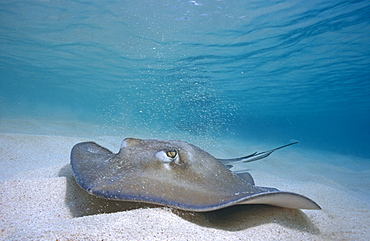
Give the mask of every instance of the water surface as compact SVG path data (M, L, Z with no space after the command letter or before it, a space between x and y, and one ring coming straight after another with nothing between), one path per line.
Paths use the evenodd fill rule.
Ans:
M149 1L97 1L50 1L46 0L22 1L3 0L0 5L0 117L6 119L36 117L72 122L79 121L94 123L102 127L113 126L115 131L114 135L125 137L125 129L130 128L162 134L176 132L219 138L227 136L232 138L284 144L292 139L299 140L300 146L368 158L370 157L370 33L370 1L205 1Z

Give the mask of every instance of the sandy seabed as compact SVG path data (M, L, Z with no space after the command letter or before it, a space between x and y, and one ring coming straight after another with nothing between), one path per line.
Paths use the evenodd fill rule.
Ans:
M162 207L124 202L110 201L90 196L75 183L69 163L69 157L72 146L78 142L92 140L117 152L122 139L129 136L116 137L106 136L78 137L78 133L73 135L61 135L63 127L57 123L49 123L49 128L60 131L48 132L43 124L45 134L34 134L26 128L35 128L35 123L23 122L24 126L9 120L2 120L0 131L0 160L1 164L0 187L0 240L7 240L370 240L370 161L353 156L345 156L334 153L304 149L300 147L288 148L275 153L267 159L251 163L247 166L257 185L262 186L275 187L281 190L300 193L314 200L321 206L323 210L296 210L263 205L243 205L212 212L200 213L188 212ZM194 143L216 156L222 158L244 155L250 152L269 150L271 146L227 140L223 140L219 143L222 148L202 143Z

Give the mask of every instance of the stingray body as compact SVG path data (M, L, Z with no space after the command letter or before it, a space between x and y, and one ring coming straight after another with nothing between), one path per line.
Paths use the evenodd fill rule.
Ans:
M119 152L115 154L103 147L93 142L85 142L77 144L73 147L71 154L71 164L75 178L79 186L91 194L103 198L115 200L142 202L168 206L183 210L203 212L215 210L238 204L265 204L298 209L321 209L316 203L308 198L299 194L288 192L283 192L273 188L255 186L253 179L249 173L244 171L233 173L229 168L238 163L252 161L266 157L278 148L265 152L252 154L241 158L225 159L217 159L205 151L191 144L182 141L147 139L149 140L126 138L123 142Z

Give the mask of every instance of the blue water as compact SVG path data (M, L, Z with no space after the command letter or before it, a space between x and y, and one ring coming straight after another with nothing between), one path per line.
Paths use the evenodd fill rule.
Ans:
M220 139L226 136L255 141L284 143L299 139L301 146L369 158L370 151L370 1L237 1L175 0L153 1L148 0L112 1L85 0L73 1L25 1L1 0L0 8L0 118L24 118L33 117L92 122L102 126L117 126L116 134L124 136L125 127L158 131L178 131L195 135L210 135Z

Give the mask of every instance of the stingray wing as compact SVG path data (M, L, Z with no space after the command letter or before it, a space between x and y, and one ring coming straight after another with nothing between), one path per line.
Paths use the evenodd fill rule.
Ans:
M114 155L111 151L93 142L84 142L76 144L72 149L71 154L71 164L74 175L77 182L79 186L88 191L92 189L97 185L96 182L102 175L102 171L100 167L106 161L113 157Z
M306 197L297 193L287 192L277 190L270 192L263 192L246 196L246 197L238 201L236 204L265 204L270 205L287 208L300 209L322 209L317 203Z

